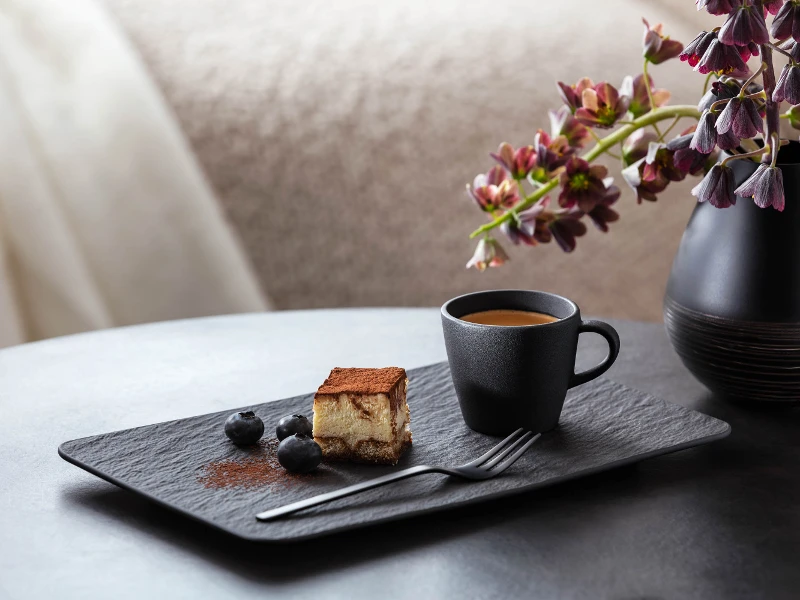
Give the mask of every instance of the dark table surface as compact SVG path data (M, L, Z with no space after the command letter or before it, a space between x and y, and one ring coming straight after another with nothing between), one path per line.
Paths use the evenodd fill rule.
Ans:
M419 366L445 359L437 309L362 309L261 314L170 322L68 337L0 350L0 598L220 598L225 597L358 598L800 598L800 464L799 407L756 408L731 405L712 397L679 363L659 325L614 321L624 342L620 358L608 377L728 421L734 430L726 440L532 493L294 545L252 545L211 530L108 484L59 459L55 449L64 440L294 395L315 389L333 366ZM601 357L604 341L583 335L578 366L587 366Z

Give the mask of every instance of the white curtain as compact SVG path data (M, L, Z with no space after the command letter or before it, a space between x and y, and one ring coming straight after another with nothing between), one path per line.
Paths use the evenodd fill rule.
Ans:
M94 0L0 0L0 346L104 327L203 315L264 310L267 304L177 124L141 62L108 15Z

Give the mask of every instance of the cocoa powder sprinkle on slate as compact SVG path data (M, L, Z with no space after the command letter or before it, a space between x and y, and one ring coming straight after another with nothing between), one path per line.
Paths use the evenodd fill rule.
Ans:
M297 483L308 481L309 477L314 477L315 473L305 474L294 474L287 471L278 462L277 455L278 441L274 439L266 440L262 439L258 444L248 448L242 448L242 457L212 462L204 466L201 473L198 477L199 482L208 488L255 488L265 486L274 486L291 487Z

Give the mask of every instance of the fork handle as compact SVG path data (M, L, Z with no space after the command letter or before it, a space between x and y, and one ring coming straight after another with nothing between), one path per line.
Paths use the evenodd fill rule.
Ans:
M356 494L363 491L383 486L390 483L422 474L440 472L444 471L435 467L420 465L346 487L335 491L322 494L257 514L255 518L261 521L268 521L341 498Z

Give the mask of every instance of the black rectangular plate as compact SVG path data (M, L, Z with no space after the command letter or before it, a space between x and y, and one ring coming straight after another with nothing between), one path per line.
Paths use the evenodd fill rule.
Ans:
M205 523L245 539L269 542L298 540L522 492L720 439L730 434L728 423L601 378L570 391L557 429L544 435L507 473L488 481L466 482L435 474L409 479L272 522L256 522L255 513L407 467L422 464L452 466L468 462L495 444L498 440L470 430L462 420L446 362L410 370L408 395L414 444L396 467L343 463L323 464L321 472L288 484L281 482L256 488L208 488L198 480L209 462L239 458L247 452L232 445L223 434L223 422L236 409L69 441L58 447L62 458L110 482ZM280 417L293 413L311 414L313 393L240 409L251 409L264 419L269 436Z

